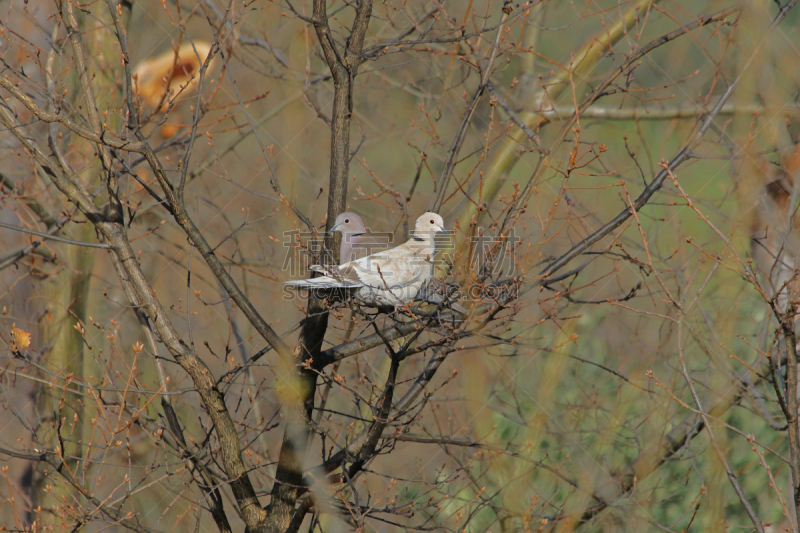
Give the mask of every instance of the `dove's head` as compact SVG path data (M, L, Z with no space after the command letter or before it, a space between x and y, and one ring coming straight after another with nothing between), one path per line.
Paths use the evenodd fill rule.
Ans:
M447 232L442 218L439 214L431 212L423 214L417 219L414 232L414 235L419 238L433 238L437 232Z
M344 235L348 234L353 235L357 235L366 233L365 225L363 219L358 214L351 212L344 212L339 215L336 220L334 225L331 229L332 232L336 231L340 232Z

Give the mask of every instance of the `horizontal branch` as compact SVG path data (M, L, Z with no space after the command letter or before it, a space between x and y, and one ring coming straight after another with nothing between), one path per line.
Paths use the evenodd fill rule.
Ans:
M579 114L581 118L591 118L611 120L657 120L680 119L693 119L710 112L706 105L690 105L686 106L648 109L639 107L635 108L590 107ZM719 110L718 115L752 115L765 112L772 114L795 115L800 115L800 105L788 103L779 107L768 107L757 104L728 103ZM549 119L568 119L575 113L575 106L556 106L548 110L542 110L541 117Z
M413 333L423 325L416 321L388 328L380 334L373 334L341 344L320 352L319 356L314 361L314 366L319 369L334 363L347 357L361 353L381 345L385 343L384 339L391 341L404 337Z
M74 240L56 236L45 232L42 232L18 226L0 222L0 227L24 233L32 234L46 239L73 245L94 248L107 249L111 248L108 244Z

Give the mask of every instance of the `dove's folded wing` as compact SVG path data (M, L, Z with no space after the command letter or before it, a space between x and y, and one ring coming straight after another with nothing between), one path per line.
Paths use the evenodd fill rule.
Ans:
M355 283L338 280L336 278L325 276L307 279L295 280L284 282L284 285L294 286L304 288L322 289L347 288L356 288L364 286L360 283Z
M412 251L401 245L400 247L380 252L339 267L340 272L346 267L354 274L353 279L357 279L366 286L382 289L393 289L405 287L418 281L423 275L427 265Z

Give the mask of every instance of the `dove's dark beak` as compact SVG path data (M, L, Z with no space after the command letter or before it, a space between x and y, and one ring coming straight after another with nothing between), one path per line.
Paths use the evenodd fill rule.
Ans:
M330 233L331 232L339 231L340 229L338 224L336 225L335 225L330 229Z
M447 234L448 234L452 233L444 227L442 226L438 226L437 228L439 232Z

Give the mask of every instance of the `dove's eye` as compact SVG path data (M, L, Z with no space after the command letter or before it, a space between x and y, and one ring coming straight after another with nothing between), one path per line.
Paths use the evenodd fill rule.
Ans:
M433 219L431 219L430 222L432 224L434 224L435 223Z
M345 223L349 223L351 221L349 219L345 219Z

